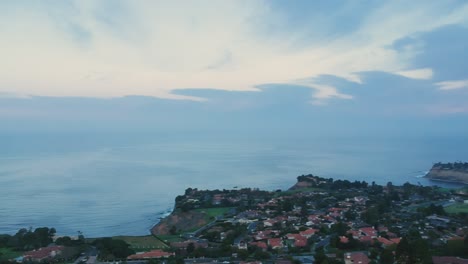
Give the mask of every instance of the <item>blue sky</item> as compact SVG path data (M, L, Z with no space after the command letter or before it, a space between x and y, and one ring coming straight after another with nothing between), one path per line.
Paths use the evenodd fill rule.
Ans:
M353 130L351 123L370 130L403 132L402 126L420 132L435 122L443 124L444 130L459 134L467 130L468 114L468 3L463 1L308 1L103 1L0 1L0 118L6 130L20 130L29 127L55 127L58 121L73 123L69 128L106 126L113 127L139 127L157 129L159 124L166 124L170 127L209 127L219 123L227 129L252 126L282 129L286 125L308 128L320 121L326 131L341 131L345 128Z

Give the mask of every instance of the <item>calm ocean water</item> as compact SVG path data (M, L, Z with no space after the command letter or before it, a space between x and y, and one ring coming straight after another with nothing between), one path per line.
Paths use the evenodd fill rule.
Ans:
M425 185L434 183L421 178L434 162L466 160L468 156L468 138L371 139L367 138L320 139L314 138L289 138L263 139L238 138L220 139L208 138L202 139L166 138L155 135L118 135L42 134L26 135L0 135L0 233L14 233L21 227L55 226L59 234L75 235L79 230L89 237L119 235L146 235L160 217L171 210L175 196L182 193L187 187L197 187L203 189L218 189L238 187L257 187L268 190L285 189L294 184L297 175L311 173L321 176L352 180L362 180L384 184L391 180L394 184L401 184L408 181Z

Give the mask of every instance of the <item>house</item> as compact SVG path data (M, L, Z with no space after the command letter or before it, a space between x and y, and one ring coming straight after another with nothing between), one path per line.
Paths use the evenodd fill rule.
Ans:
M264 231L260 231L255 234L254 237L255 240L261 240L270 238L274 232L271 230L266 230Z
M234 240L234 246L238 248L239 249L245 249L246 251L247 247L247 244L243 238L244 237L239 237Z
M377 230L376 230L372 227L363 227L358 230L366 236L369 236L373 238L376 238L377 236Z
M281 238L272 238L268 239L268 245L273 249L278 249L283 247L283 242Z
M263 223L265 227L271 227L279 221L272 219L268 219L270 220L265 220Z
M340 243L341 243L345 244L349 242L349 239L345 236L340 236Z
M311 228L308 229L301 232L300 231L300 235L306 238L309 238L315 234L318 230Z
M307 245L307 239L303 238L301 239L295 240L294 245L294 247L306 247Z
M299 234L292 234L290 233L285 235L286 239L291 240L295 240L293 241L297 240L302 239L304 238Z
M27 260L37 262L48 262L48 260L51 260L56 257L56 256L61 254L65 247L63 246L51 246L49 247L40 248L37 250L31 251L24 253L23 258L23 260Z
M129 260L141 260L150 259L167 258L176 254L172 252L165 252L161 250L151 250L153 251L139 253L131 255L126 258Z
M349 230L347 233L351 234L354 239L358 239L360 236L361 234L362 233L356 230Z
M369 245L373 244L373 240L374 238L370 236L361 236L360 238L359 236L359 241L362 243Z
M370 259L367 256L367 255L362 252L352 252L348 253L345 253L344 258L345 264L368 264L370 263Z
M391 245L395 244L396 243L383 237L379 237L378 236L377 241L381 243L384 248Z

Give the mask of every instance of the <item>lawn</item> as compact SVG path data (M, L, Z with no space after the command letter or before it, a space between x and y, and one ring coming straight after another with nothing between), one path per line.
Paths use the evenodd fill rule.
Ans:
M214 220L213 219L217 216L221 216L230 211L233 207L221 207L217 208L209 208L197 209L193 211L204 213L208 221Z
M13 259L22 255L23 253L24 252L16 251L11 250L13 249L5 248L0 248L0 260L4 260Z
M458 203L457 203L444 208L445 211L450 214L457 213L468 213L468 204Z
M123 240L127 243L131 245L129 246L136 251L147 251L155 249L161 249L168 248L168 246L160 240L153 236L149 235L147 236L119 236L113 237L115 239L119 239Z

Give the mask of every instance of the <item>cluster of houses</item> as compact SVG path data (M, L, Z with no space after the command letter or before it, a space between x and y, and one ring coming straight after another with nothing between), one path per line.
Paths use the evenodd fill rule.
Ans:
M456 239L464 239L468 230L468 223L458 223L457 232L447 232L443 230L451 224L451 217L432 215L414 220L413 213L395 208L404 208L403 202L409 203L428 202L417 195L412 195L406 200L394 204L395 215L390 228L382 224L374 225L367 224L361 216L369 209L368 202L370 198L366 195L366 191L356 190L355 196L346 198L342 200L336 199L328 192L317 190L295 192L285 195L274 196L263 199L255 198L255 206L239 212L235 215L224 219L224 222L229 222L235 224L242 224L246 226L246 232L236 238L233 246L240 250L245 250L252 246L268 252L275 256L292 255L290 256L313 255L318 247L327 248L330 244L330 230L337 224L344 225L346 232L338 237L340 244L345 245L352 239L364 245L373 246L378 246L384 249L388 247L396 248L402 239L401 234L405 234L409 229L418 226L422 238L429 239L428 232L439 232L441 236L437 239L441 243ZM365 251L349 251L340 257L344 263L370 263L369 253ZM232 194L221 194L213 195L212 205L219 205L223 202L245 202L252 198L245 194L234 198ZM321 199L330 199L330 206L323 208L317 208L316 203ZM289 201L293 205L289 210L285 210L284 204ZM222 232L214 226L205 232ZM324 227L328 229L329 233L321 231ZM387 188L383 187L383 192L388 192ZM347 215L355 215L352 219ZM203 239L203 233L198 237ZM225 231L220 235L222 239ZM306 202L300 204L301 200ZM333 253L328 255L333 257Z
M294 261L309 264L314 263L318 248L329 258L348 264L369 264L371 260L369 252L361 248L377 247L383 250L387 248L394 250L408 231L417 227L422 238L428 240L432 245L443 244L453 240L463 240L468 234L468 223L447 216L433 215L421 217L417 210L408 209L428 202L423 197L415 194L392 203L388 221L379 221L371 226L363 216L369 211L369 202L372 202L365 188L344 191L340 195L318 189L280 193L251 190L227 191L219 192L191 190L184 195L177 206L183 204L189 208L223 207L228 206L232 208L227 215L220 217L205 227L200 232L185 234L185 240L170 243L171 252L156 250L130 255L127 260L144 260L175 257L181 251L186 257L188 247L210 249L218 246L229 238L235 236L231 246L238 251L255 249L267 253L270 257L267 263L290 264ZM23 258L36 261L44 261L61 253L62 247L51 247L26 253ZM468 260L454 257L433 257L433 263L468 263ZM220 259L198 258L185 259L185 263L219 263ZM227 261L241 264L262 264L259 260L248 262L242 261L235 254ZM340 247L341 253L327 252L330 247ZM433 202L441 203L454 197L445 196ZM244 228L241 232L228 229L235 226ZM352 247L353 242L362 246L358 249ZM383 187L382 192L389 192L388 188ZM313 184L326 184L325 180ZM437 239L430 238L435 234Z

